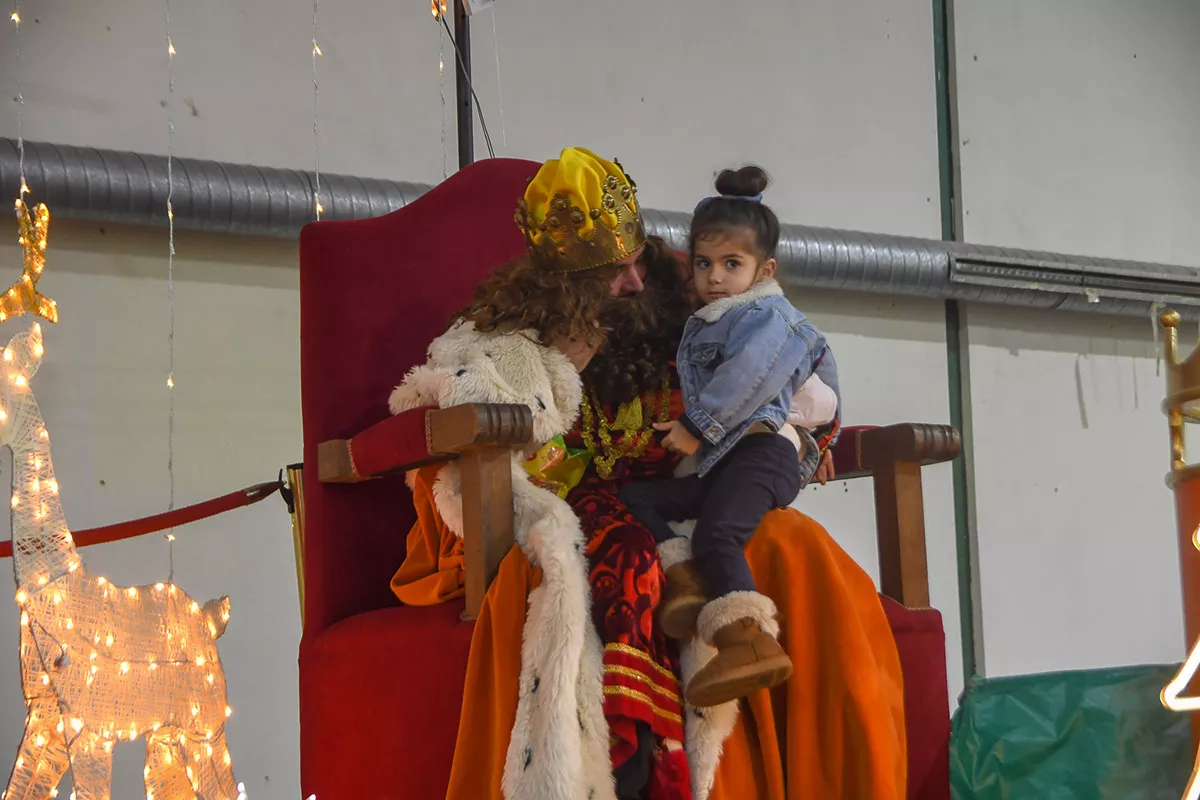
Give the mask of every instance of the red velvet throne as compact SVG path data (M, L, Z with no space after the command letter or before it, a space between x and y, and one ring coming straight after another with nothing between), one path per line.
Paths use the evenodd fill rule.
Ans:
M302 790L322 800L383 799L436 800L445 794L455 742L472 623L462 618L475 609L512 535L507 465L496 454L529 436L527 409L472 406L387 417L387 396L409 367L424 361L426 347L467 299L485 272L521 254L525 244L513 221L514 207L537 163L497 158L468 167L402 210L374 219L309 224L300 239L301 353L304 459L301 517L304 627L299 656ZM958 434L945 426L907 424L880 428L847 428L835 454L838 477L874 477L882 591L903 664L909 749L909 798L948 800L948 709L944 636L940 614L929 608L920 473L921 465L954 458L958 451ZM390 592L389 579L405 557L405 537L416 516L402 469L451 457L463 460L468 598L464 601L426 608L402 607Z

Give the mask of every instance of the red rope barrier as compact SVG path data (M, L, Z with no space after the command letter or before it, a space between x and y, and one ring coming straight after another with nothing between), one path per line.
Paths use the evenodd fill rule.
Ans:
M107 526L73 532L74 544L79 547L112 542L170 529L256 503L280 490L283 484L279 481L260 484L200 503L160 514ZM0 541L0 558L11 557L13 552L11 541Z

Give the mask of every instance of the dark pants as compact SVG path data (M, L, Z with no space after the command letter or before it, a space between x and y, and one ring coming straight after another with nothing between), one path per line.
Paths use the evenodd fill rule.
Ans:
M707 586L709 600L735 591L756 589L744 553L744 548L765 515L771 510L789 505L803 488L796 448L780 434L748 434L736 445L703 478L695 476L629 484L620 492L620 498L637 519L643 523L660 543L676 536L667 523L697 519L692 539L693 560Z

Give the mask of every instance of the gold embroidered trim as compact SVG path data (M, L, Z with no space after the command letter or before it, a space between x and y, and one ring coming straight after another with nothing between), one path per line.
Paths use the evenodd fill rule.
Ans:
M604 413L602 405L592 389L586 392L581 407L582 420L581 433L585 447L595 453L594 461L598 477L608 479L616 462L624 457L641 458L653 436L653 422L664 423L668 421L670 409L670 391L669 372L663 377L658 413L648 420L643 412L640 428L636 431L625 431L619 444L614 445L611 433L621 418L627 415L626 404L618 408L616 419L610 423ZM648 394L644 398L634 398L643 408L652 410L654 406L652 395ZM600 448L596 446L599 438Z
M655 692L670 700L679 703L680 699L678 695L673 692L655 683L643 673L631 668L622 665L606 664L604 667L605 672L620 675L632 679L640 681Z
M356 465L353 450L353 439L347 440L347 452L350 464L352 476L363 477L359 472Z
M651 667L659 673L673 682L679 681L674 674L651 659L648 654L631 646L621 643L611 643L605 646L605 651L610 651L618 652L638 658ZM607 664L604 667L609 668Z
M655 705L649 696L641 692L622 686L605 686L603 689L605 695L617 695L641 702L649 706L655 714L665 719L681 724L682 720L681 716L661 709Z
M424 422L425 436L426 450L427 454L432 454L432 441L431 418L431 411L426 411Z

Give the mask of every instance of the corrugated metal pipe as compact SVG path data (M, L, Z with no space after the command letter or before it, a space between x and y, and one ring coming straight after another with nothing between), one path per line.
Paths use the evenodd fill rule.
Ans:
M1016 306L1145 316L1160 303L1200 314L1200 270L1189 267L1076 256L785 224L778 253L782 280L791 285L895 295L959 299ZM145 225L166 225L166 159L161 156L25 142L26 176L57 216L89 221ZM313 173L179 158L173 160L173 204L176 227L214 232L290 238L313 219ZM378 216L406 205L429 189L429 185L322 174L322 193L327 199L323 219L348 219ZM649 231L681 249L686 246L688 214L648 210L644 213ZM20 185L16 141L0 139L0 196L15 197Z

